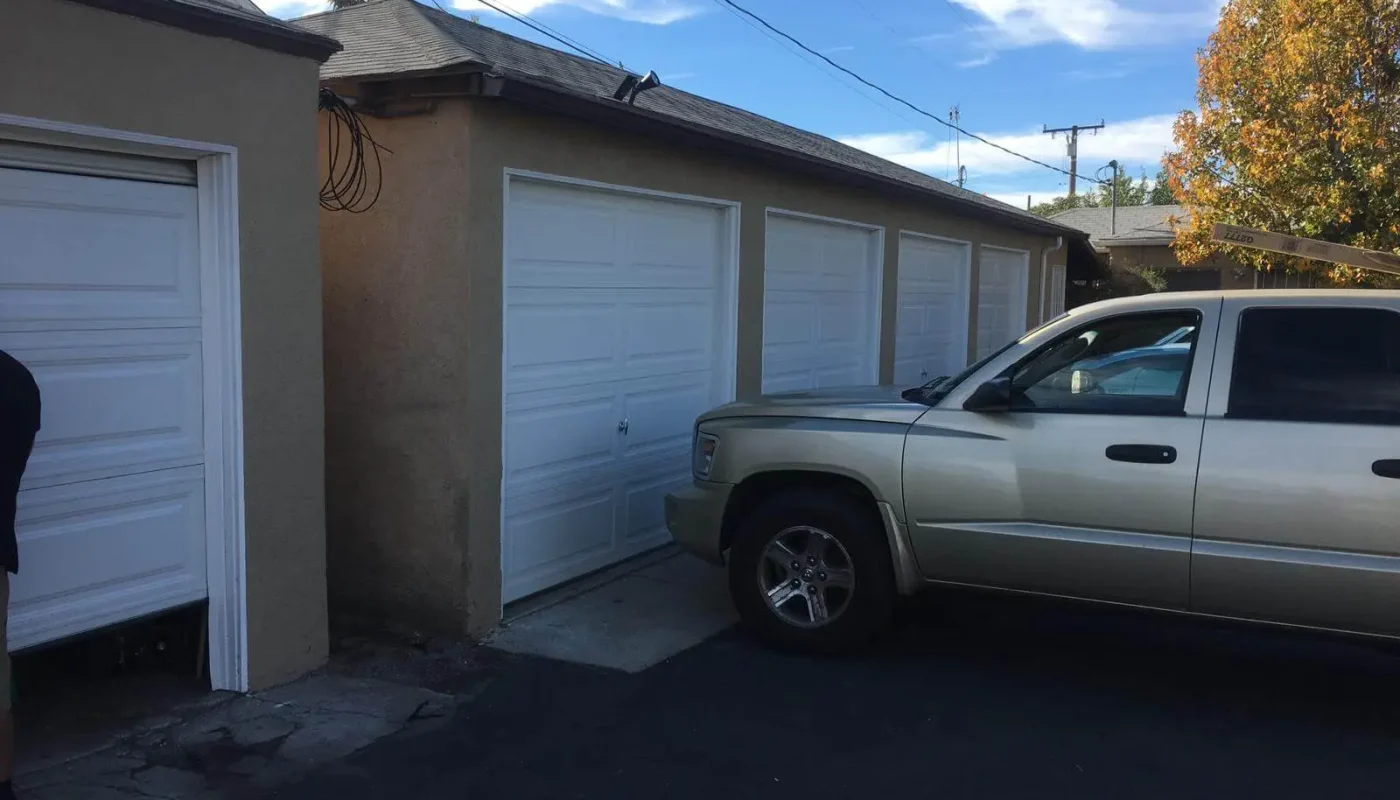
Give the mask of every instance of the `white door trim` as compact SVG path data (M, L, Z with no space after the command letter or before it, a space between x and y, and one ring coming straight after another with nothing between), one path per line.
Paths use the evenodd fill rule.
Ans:
M965 287L962 308L962 331L961 350L964 363L967 363L966 355L974 338L971 329L971 314L973 298L972 278L972 258L974 243L968 240L964 240L903 229L898 230L898 237L908 237L948 243L963 246L965 255L963 266L964 276L967 282ZM896 295L898 295L898 281L902 264L897 261L896 270ZM902 256L902 247L897 247L897 259ZM898 347L896 340L896 353Z
M500 414L497 420L498 430L504 431L505 415L506 370L507 310L509 306L509 226L510 188L512 179L602 190L616 194L677 201L715 208L723 212L725 236L728 240L721 269L724 284L718 294L724 318L720 326L724 340L721 348L720 395L730 401L737 398L738 321L741 202L655 190L506 167L502 177L501 315ZM505 475L502 469L498 490L498 565L504 573L505 540ZM504 465L506 443L502 434L500 458ZM499 604L503 612L505 604L503 598Z
M213 690L249 691L246 598L246 552L243 409L242 405L241 312L237 148L228 146L0 113L0 138L116 153L195 161L196 166L201 284L205 461L205 500L209 602L209 664Z
M841 225L866 231L874 234L873 284L871 288L873 305L871 339L871 355L872 373L869 380L873 384L880 384L881 338L883 321L885 256L885 228L879 225L794 211L770 206L765 208L765 239L764 270L766 276L768 253L767 238L768 218L776 216Z

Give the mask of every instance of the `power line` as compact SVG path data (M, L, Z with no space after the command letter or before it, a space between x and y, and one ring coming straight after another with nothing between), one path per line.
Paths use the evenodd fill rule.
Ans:
M850 0L879 24L891 33L897 39L903 41L906 34L902 34L875 12L862 0Z
M995 149L1015 157L1062 174L1074 176L1082 180L1093 182L1091 178L1076 175L1069 171L1010 149L981 136L958 127L900 97L836 62L830 58L776 27L760 16L730 0L715 0L734 9L807 52L819 58L834 68L872 89L927 118L949 127Z
M897 108L892 108L833 73L820 64L805 56L804 52L794 49L786 42L719 0L715 0L717 5L751 28L833 80L858 96L880 109L893 114L913 125L920 124Z
M625 69L620 62L611 60L579 42L522 13L504 8L488 0L477 0L482 4L547 37L584 56L611 68ZM437 1L433 0L439 11L449 14Z

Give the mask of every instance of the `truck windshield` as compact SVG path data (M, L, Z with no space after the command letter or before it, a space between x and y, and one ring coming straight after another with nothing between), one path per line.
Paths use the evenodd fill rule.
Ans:
M945 396L988 363L1041 330L1057 322L1068 315L1062 314L1047 321L951 376L940 376L921 386L908 389L902 392L901 396L904 400L930 406L934 406Z

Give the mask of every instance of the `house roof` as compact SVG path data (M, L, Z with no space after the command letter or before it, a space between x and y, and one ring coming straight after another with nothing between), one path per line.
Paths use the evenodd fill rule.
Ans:
M1175 239L1169 220L1186 221L1190 216L1181 205L1118 206L1115 225L1113 209L1104 207L1076 208L1054 215L1052 219L1088 233L1095 248L1101 249L1108 246L1161 245L1169 244Z
M323 62L341 47L335 40L268 16L249 0L72 0L80 4L162 24L199 34L229 39L265 49L308 58Z
M1078 235L1077 230L894 163L825 137L728 105L664 85L638 95L634 106L613 99L613 93L630 72L530 42L411 0L371 0L365 3L294 20L295 24L341 41L345 48L322 65L322 79L386 79L473 68L538 89L584 101L609 112L637 115L766 153L827 167L826 171L914 193L966 214L994 219L1014 227L1056 235Z

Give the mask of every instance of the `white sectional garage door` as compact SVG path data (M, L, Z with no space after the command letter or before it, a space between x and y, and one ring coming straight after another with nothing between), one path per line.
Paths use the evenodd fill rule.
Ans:
M1027 300L1029 269L1029 256L1028 252L982 246L980 254L977 336L977 351L978 359L988 355L1027 331Z
M910 386L922 384L937 376L954 374L967 365L968 309L970 298L970 247L969 243L905 233L900 237L898 275L898 307L894 377L895 385Z
M762 386L764 394L824 387L878 383L879 304L881 235L878 229L841 222L769 212L766 229Z
M11 586L9 645L18 649L202 599L207 596L204 421L202 319L196 189L191 186L0 167L0 346L31 368L41 388L43 408L42 426L20 493L18 529L21 570Z
M731 244L723 208L712 205L511 177L506 218L506 290L504 374L503 599L509 602L665 543L663 496L690 479L689 453L695 417L730 397L733 371L729 299Z

